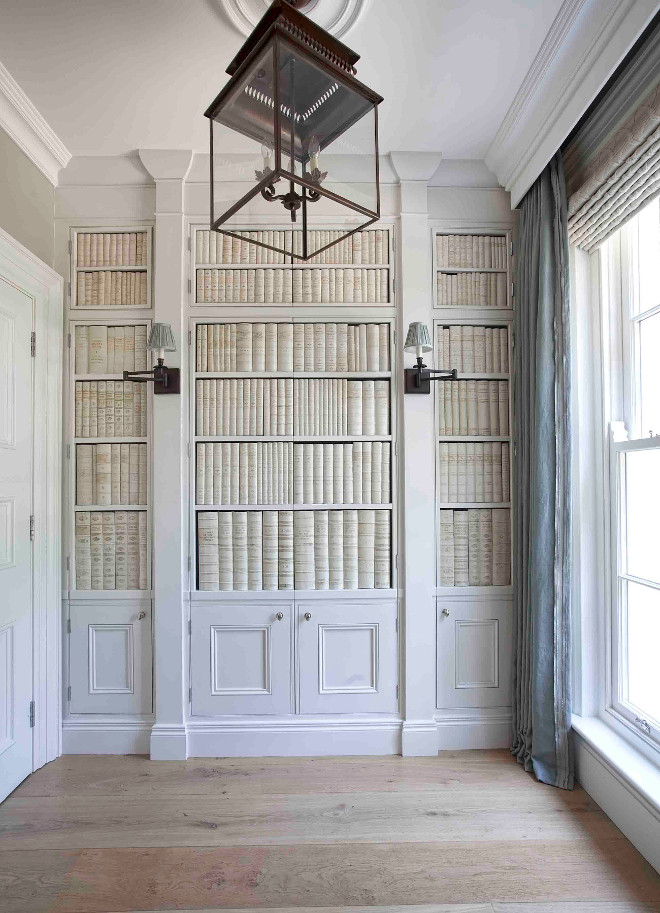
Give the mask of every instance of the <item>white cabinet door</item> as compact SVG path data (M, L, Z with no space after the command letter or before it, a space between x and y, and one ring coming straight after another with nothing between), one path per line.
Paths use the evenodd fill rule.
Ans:
M69 707L71 713L100 713L123 714L149 713L152 709L152 682L151 601L109 601L72 602L70 606L71 631L70 636L70 677L71 695Z
M510 599L448 598L437 597L437 708L486 707L505 707L511 704L511 625L512 607Z
M191 610L192 621L191 654L192 715L209 716L239 714L288 714L292 712L291 650L293 605L275 600L270 603L259 602L250 604L237 602L194 605Z
M313 601L297 603L300 713L341 713L396 712L398 708L397 691L397 634L396 630L397 608L396 601L358 601L353 602L337 602Z

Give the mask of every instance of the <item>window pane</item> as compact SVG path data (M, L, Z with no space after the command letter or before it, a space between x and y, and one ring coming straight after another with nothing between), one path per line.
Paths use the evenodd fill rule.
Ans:
M626 546L627 562L623 569L628 574L660 583L660 562L658 554L658 544L657 525L660 514L660 448L646 450L630 451L625 454L626 488L625 504L626 514Z
M641 321L639 326L640 340L640 375L641 437L649 436L652 431L654 435L660 433L660 312Z
M637 218L639 237L639 299L637 303L636 313L641 313L660 304L660 200L657 198L641 211Z
M660 722L660 665L657 654L660 641L660 591L643 585L630 582L623 582L627 589L627 643L628 649L627 700L640 710L644 715Z

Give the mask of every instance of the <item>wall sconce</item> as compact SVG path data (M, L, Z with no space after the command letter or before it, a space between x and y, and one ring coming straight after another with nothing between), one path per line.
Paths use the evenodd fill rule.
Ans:
M428 328L423 322L412 322L409 326L404 346L404 352L416 353L417 361L415 368L404 368L405 384L404 393L430 394L430 380L457 380L457 369L447 370L429 369L423 362L422 353L432 351L432 347Z
M138 382L154 382L154 394L180 394L180 368L168 368L164 363L164 351L176 352L176 345L171 325L166 323L154 323L151 329L147 347L150 350L157 353L157 364L150 370L143 372L131 372L123 370L123 381L132 380Z

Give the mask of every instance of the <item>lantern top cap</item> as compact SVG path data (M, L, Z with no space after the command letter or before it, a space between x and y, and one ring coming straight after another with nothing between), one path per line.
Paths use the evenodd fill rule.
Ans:
M354 64L359 60L360 56L300 12L285 0L274 0L225 71L232 76L272 29L278 29L308 45L310 50L326 58L329 63L350 74L355 74Z

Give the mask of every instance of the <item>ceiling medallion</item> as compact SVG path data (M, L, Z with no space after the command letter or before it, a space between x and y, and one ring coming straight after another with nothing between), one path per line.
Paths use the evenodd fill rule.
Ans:
M296 0L294 6L328 32L336 37L344 35L351 29L368 5L369 0ZM250 34L270 5L270 0L216 0L234 25L245 35Z

